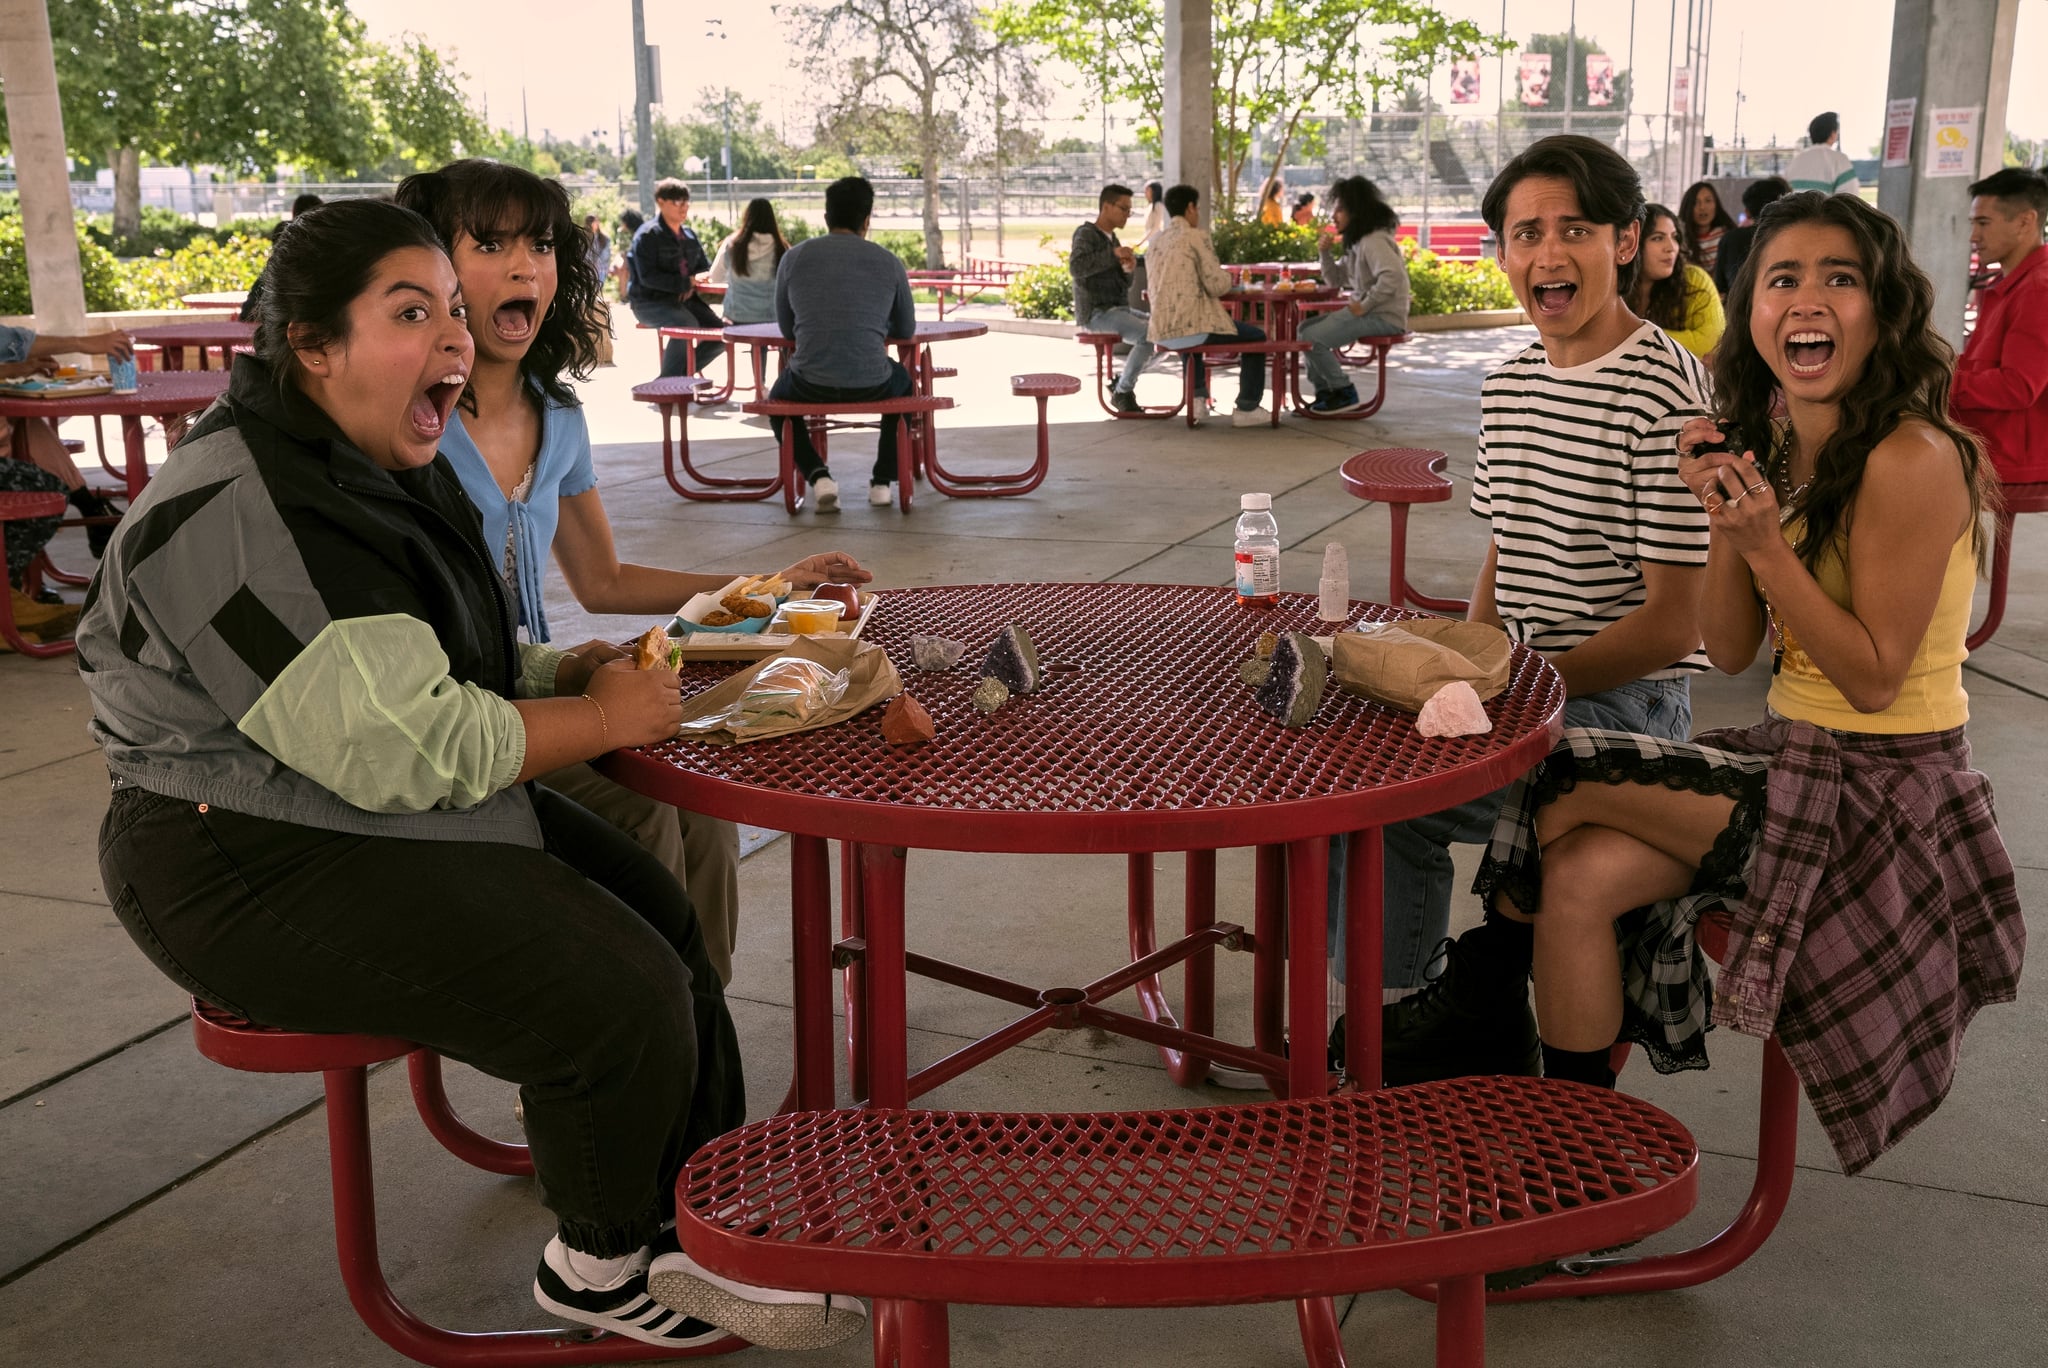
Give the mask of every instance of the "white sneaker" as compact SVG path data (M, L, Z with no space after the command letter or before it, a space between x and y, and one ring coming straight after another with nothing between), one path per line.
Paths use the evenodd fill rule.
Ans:
M635 1253L618 1277L605 1287L591 1287L572 1269L566 1248L557 1235L545 1249L534 1280L533 1294L540 1307L557 1317L655 1345L680 1350L713 1344L730 1337L727 1330L672 1307L649 1294L649 1250Z
M870 484L868 501L871 506L878 507L886 507L894 502L894 484Z
M1269 414L1262 406L1249 409L1235 409L1232 416L1232 427L1247 427L1268 425L1269 421Z
M822 476L811 482L814 511L818 513L831 513L839 511L839 493L836 481L828 476Z
M1197 396L1190 403L1189 418L1191 426L1198 427L1202 426L1210 415L1209 402L1205 396Z
M682 1250L670 1250L656 1253L647 1277L647 1290L654 1299L691 1320L716 1326L761 1347L796 1350L826 1347L867 1330L867 1307L854 1297L766 1288L731 1280L706 1270Z

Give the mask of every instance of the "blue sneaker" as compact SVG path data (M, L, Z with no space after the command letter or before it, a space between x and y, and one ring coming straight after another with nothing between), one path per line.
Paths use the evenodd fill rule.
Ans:
M1320 394L1311 406L1311 411L1320 414L1335 414L1354 411L1364 406L1355 386L1348 385L1340 389Z

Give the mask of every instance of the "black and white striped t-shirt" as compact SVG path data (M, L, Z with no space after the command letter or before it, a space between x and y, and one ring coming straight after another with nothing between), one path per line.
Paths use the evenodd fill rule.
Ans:
M1471 509L1489 522L1497 549L1495 605L1511 637L1547 653L1575 647L1646 601L1641 561L1697 567L1706 562L1709 535L1706 513L1677 475L1676 434L1687 419L1705 412L1708 383L1698 362L1654 325L1645 322L1624 344L1598 360L1567 369L1552 366L1539 342L1510 360L1483 382L1480 440ZM1664 678L1708 666L1703 649L1648 678Z

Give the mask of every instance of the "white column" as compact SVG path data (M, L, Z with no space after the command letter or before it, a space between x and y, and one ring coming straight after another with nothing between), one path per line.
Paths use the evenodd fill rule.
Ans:
M2018 0L1896 0L1887 100L1916 99L1909 166L1881 170L1878 205L1905 225L1914 258L1935 282L1935 325L1960 349L1963 311L1968 289L1968 184L2002 166L2006 118ZM1969 175L1930 177L1928 138L1932 110L1966 108L1979 110L1977 168ZM1844 144L1865 146L1882 129L1845 129Z
M85 333L85 305L71 200L63 120L55 72L48 13L43 0L0 0L0 74L17 172L32 300L39 331L63 334Z
M1164 175L1167 184L1189 183L1202 192L1205 221L1216 212L1217 167L1214 142L1214 90L1212 32L1212 0L1165 0L1164 89L1162 120Z

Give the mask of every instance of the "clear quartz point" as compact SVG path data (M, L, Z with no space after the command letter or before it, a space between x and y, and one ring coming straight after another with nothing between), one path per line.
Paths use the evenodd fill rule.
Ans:
M1326 545L1319 585L1319 618L1325 622L1340 623L1348 620L1350 591L1347 549L1340 543L1332 542Z

